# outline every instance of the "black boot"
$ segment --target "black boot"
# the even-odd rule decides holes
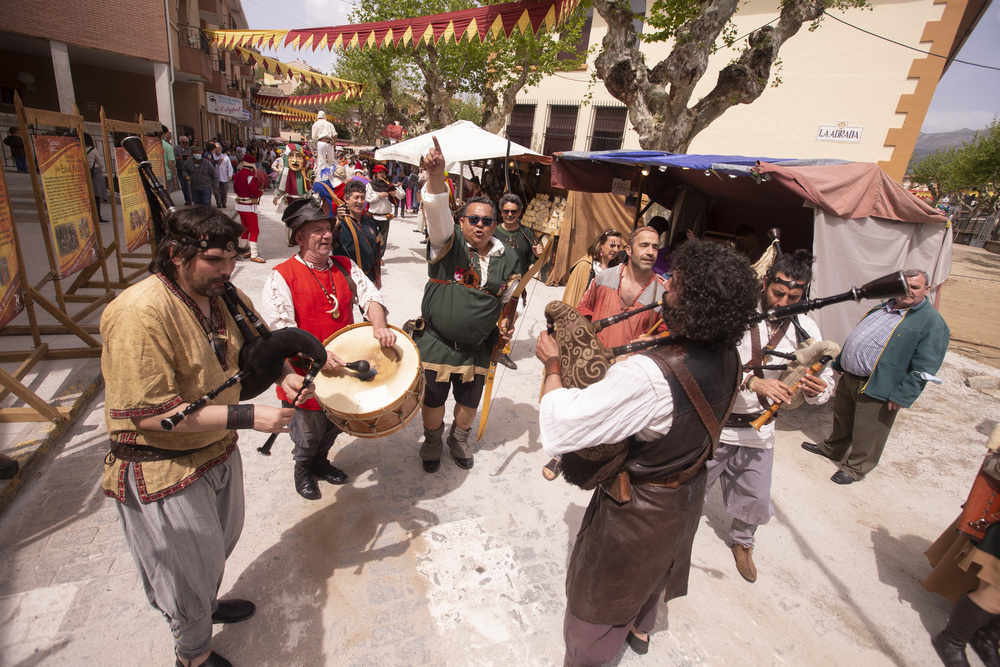
[[[348,475],[343,471],[335,466],[327,459],[325,455],[320,455],[313,462],[310,468],[311,474],[315,477],[322,479],[330,484],[337,485],[345,484],[348,480]]]
[[[307,463],[296,462],[294,469],[294,473],[295,489],[300,496],[309,500],[317,500],[321,498],[321,493],[315,479],[310,472],[310,467]]]
[[[995,616],[992,620],[978,630],[973,636],[969,644],[982,661],[986,667],[1000,667],[1000,648],[997,647],[1000,642],[1000,616]]]
[[[946,626],[942,632],[932,638],[932,644],[946,667],[970,667],[966,656],[965,648],[977,631],[994,619],[995,615],[981,608],[965,594],[956,603]]]

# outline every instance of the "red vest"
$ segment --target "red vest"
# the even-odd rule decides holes
[[[296,326],[316,336],[320,341],[324,341],[335,332],[354,323],[353,308],[353,295],[343,273],[333,266],[326,271],[310,269],[295,256],[276,266],[274,270],[280,274],[290,289],[294,305]],[[334,319],[329,312],[333,305],[320,287],[320,283],[327,293],[336,297],[340,316]],[[332,260],[342,266],[345,272],[350,273],[350,259],[343,257],[333,256]],[[322,409],[314,398],[299,407],[310,410]],[[291,400],[280,386],[276,388],[278,398],[283,401]],[[296,372],[304,376],[306,369],[294,365]]]

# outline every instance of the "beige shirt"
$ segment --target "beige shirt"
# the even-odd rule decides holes
[[[112,442],[174,450],[198,449],[194,453],[170,460],[132,463],[122,461],[109,452],[105,460],[103,486],[106,494],[124,502],[126,466],[133,465],[141,502],[150,502],[181,490],[214,466],[226,460],[236,444],[236,431],[224,429],[204,432],[180,433],[137,429],[132,418],[161,415],[165,418],[176,413],[179,404],[192,402],[221,385],[238,371],[238,358],[244,339],[219,298],[213,299],[212,336],[198,319],[200,311],[190,298],[173,283],[154,275],[127,289],[107,306],[101,318],[100,332],[104,341],[101,364],[106,386],[105,417],[109,437]],[[240,388],[238,382],[207,403],[212,405],[238,404]],[[249,304],[249,300],[241,293],[239,297]]]

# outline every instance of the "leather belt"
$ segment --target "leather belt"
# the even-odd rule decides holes
[[[704,462],[701,465],[694,466],[685,470],[678,474],[665,478],[630,477],[630,481],[631,485],[651,486],[655,487],[676,488],[693,478],[706,468]]]
[[[131,462],[147,462],[168,460],[190,455],[199,451],[204,448],[184,450],[170,450],[140,445],[130,445],[112,441],[110,449],[112,454],[120,460]]]
[[[260,200],[259,198],[241,197],[236,197],[236,203],[245,204],[258,204]]]
[[[758,413],[746,414],[731,413],[725,424],[725,427],[730,428],[747,428],[751,427],[751,423],[762,415],[763,411]]]

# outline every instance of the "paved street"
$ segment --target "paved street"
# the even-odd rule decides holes
[[[394,435],[372,441],[340,436],[331,458],[352,477],[345,487],[322,485],[323,499],[310,503],[294,493],[289,438],[280,436],[270,458],[255,452],[267,435],[244,430],[240,433],[248,515],[242,538],[229,562],[220,597],[246,597],[258,603],[258,614],[240,625],[216,626],[215,649],[237,665],[446,665],[561,665],[565,565],[590,494],[562,482],[545,482],[539,471],[547,459],[538,442],[537,401],[542,365],[533,358],[534,338],[543,326],[543,307],[562,292],[534,281],[512,354],[520,369],[499,371],[490,423],[471,471],[460,470],[446,456],[437,475],[423,474],[417,454],[421,432],[419,418]],[[998,399],[963,385],[965,376],[1000,372],[949,352],[941,386],[929,386],[914,407],[901,413],[880,466],[864,482],[843,488],[828,481],[834,465],[800,449],[800,441],[825,437],[833,418],[829,407],[804,407],[779,416],[773,495],[775,518],[758,532],[756,584],[740,579],[725,541],[728,523],[718,488],[712,489],[696,541],[688,596],[662,607],[648,656],[640,657],[625,648],[616,665],[938,665],[927,634],[943,627],[950,604],[919,586],[928,569],[922,553],[957,514],[982,458],[985,441],[998,415]],[[100,489],[101,462],[107,450],[102,390],[70,431],[34,469],[0,517],[0,667],[39,665],[173,665],[172,642],[165,620],[147,604],[111,500]],[[390,322],[398,326],[418,313],[426,271],[413,216],[392,222],[384,283]],[[232,282],[254,297],[271,267],[292,253],[268,197],[263,205],[261,251],[268,264],[239,263]]]

